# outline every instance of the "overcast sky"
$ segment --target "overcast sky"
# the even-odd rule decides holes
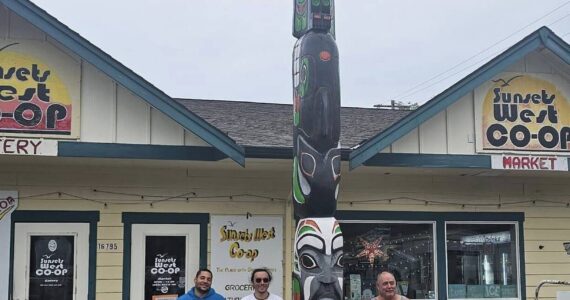
[[[267,102],[291,103],[291,54],[295,40],[291,33],[293,0],[32,0],[38,5],[100,48],[168,94],[172,97]],[[565,40],[570,42],[570,1],[555,0],[336,0],[337,42],[339,48],[342,106],[371,107],[375,104],[387,104],[391,99],[423,103],[462,78],[479,66],[541,26],[546,25]]]

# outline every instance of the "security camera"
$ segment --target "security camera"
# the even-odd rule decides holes
[[[570,254],[570,242],[564,242],[563,244],[566,251],[569,256]]]

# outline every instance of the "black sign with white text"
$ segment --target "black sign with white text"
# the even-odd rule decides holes
[[[30,276],[29,285],[29,300],[73,300],[73,296],[74,284],[73,280],[74,276],[74,236],[31,236],[30,243],[30,267],[29,272]]]
[[[145,241],[146,245],[145,264],[145,300],[151,300],[162,299],[171,297],[175,298],[184,294],[186,289],[185,284],[186,240],[186,236],[147,236]]]

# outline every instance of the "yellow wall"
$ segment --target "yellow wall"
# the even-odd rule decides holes
[[[283,215],[285,220],[284,263],[285,287],[290,287],[292,235],[294,225],[291,219],[291,208],[288,200],[291,174],[288,161],[251,161],[245,170],[230,162],[204,163],[131,161],[105,159],[56,159],[32,158],[9,160],[0,158],[5,170],[0,176],[1,188],[5,190],[17,190],[21,196],[19,210],[99,210],[101,214],[98,226],[98,240],[123,242],[122,212],[193,212],[217,214]],[[542,279],[570,280],[570,257],[564,252],[562,243],[570,240],[570,208],[566,208],[570,193],[567,177],[546,173],[542,177],[486,176],[471,174],[463,176],[458,172],[436,172],[428,170],[405,170],[364,167],[353,172],[344,171],[338,210],[451,211],[480,212],[524,212],[526,220],[524,224],[527,297],[533,298],[535,285]],[[113,253],[99,252],[97,258],[97,299],[122,299],[122,249]],[[162,199],[151,195],[173,196],[195,191],[197,199],[181,199],[159,202],[150,207],[150,201]],[[561,287],[544,287],[541,292],[542,298],[555,298],[555,291]],[[528,203],[509,205],[505,203],[537,200],[536,204]],[[55,194],[36,197],[29,196],[62,191],[61,197]],[[450,204],[438,204],[432,201],[448,202]],[[543,202],[543,200],[558,201],[562,203]],[[291,299],[288,290],[284,297]],[[488,203],[488,207],[474,206]],[[199,199],[205,197],[220,196],[215,198]],[[136,195],[146,195],[144,200]],[[262,196],[274,199],[259,198],[255,196]],[[503,205],[498,208],[499,200]],[[539,245],[545,246],[541,251]]]

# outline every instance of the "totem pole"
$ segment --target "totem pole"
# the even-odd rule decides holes
[[[308,300],[323,299],[338,300],[342,299],[343,273],[342,259],[343,253],[343,239],[339,224],[334,217],[340,179],[340,99],[338,57],[338,51],[334,38],[334,0],[294,0],[293,36],[298,38],[293,50],[293,77],[294,115],[293,144],[294,154],[292,202],[297,223],[294,247],[293,300]]]

